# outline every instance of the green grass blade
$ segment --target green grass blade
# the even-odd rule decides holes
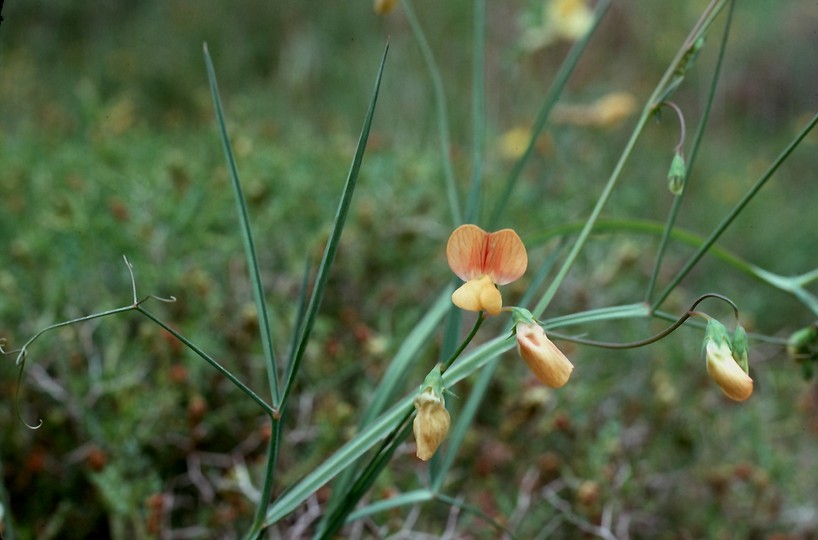
[[[437,121],[447,198],[449,203],[453,226],[459,225],[462,221],[458,192],[451,157],[451,139],[449,129],[449,120],[441,74],[436,62],[431,48],[414,11],[410,0],[403,0],[403,6],[414,36],[417,42],[431,78],[436,110]]]
[[[265,527],[273,524],[293,511],[313,493],[328,482],[375,445],[389,435],[402,421],[406,414],[412,411],[413,394],[402,399],[352,439],[341,447],[325,461],[281,496],[268,508],[265,521]]]
[[[461,446],[488,389],[499,361],[494,361],[482,369],[479,377],[470,392],[465,405],[459,412],[454,427],[449,434],[446,452],[440,464],[431,470],[432,491],[437,492],[441,489],[442,485],[458,454]]]
[[[371,402],[364,414],[361,421],[362,427],[370,422],[386,408],[388,403],[394,399],[396,391],[405,380],[405,376],[413,361],[417,359],[418,352],[429,343],[430,337],[435,330],[439,328],[441,321],[451,307],[451,289],[446,289],[410,333],[403,342],[386,371],[382,380],[374,394]]]
[[[395,508],[422,503],[434,500],[435,496],[433,492],[427,489],[421,489],[400,494],[393,497],[370,504],[352,513],[348,517],[347,522],[351,522],[366,517],[388,510]]]
[[[310,337],[323,297],[328,278],[346,221],[360,170],[372,122],[389,45],[387,43],[381,60],[369,106],[352,163],[349,171],[336,214],[330,236],[328,241],[317,273],[315,286],[311,295],[303,327],[298,345],[296,349],[291,368],[288,372],[279,405],[283,408],[291,391]]]
[[[240,182],[239,175],[226,127],[213,64],[206,43],[204,49],[204,57],[220,136],[237,208],[248,270],[253,288],[253,294],[259,321],[259,325],[264,355],[267,361],[266,365],[270,389],[274,403],[279,403],[279,392],[278,369],[268,315],[256,252],[251,230],[246,202]]]
[[[387,408],[387,404],[394,399],[396,392],[403,381],[407,371],[416,358],[418,353],[429,341],[430,336],[440,325],[442,319],[451,308],[450,289],[446,289],[439,295],[438,299],[408,335],[403,342],[386,371],[359,423],[359,430],[362,430]],[[348,466],[333,485],[332,494],[328,504],[331,512],[340,504],[352,482],[357,468]]]
[[[333,538],[347,520],[348,516],[363,497],[389,462],[397,448],[402,444],[414,427],[410,421],[412,414],[409,410],[403,420],[402,427],[398,427],[384,442],[382,446],[360,474],[351,488],[345,491],[342,501],[329,515],[316,537],[322,540]]]
[[[611,0],[602,0],[596,7],[592,25],[584,36],[572,46],[561,66],[551,87],[546,96],[535,121],[528,144],[523,154],[515,163],[511,171],[501,194],[498,196],[488,223],[490,231],[497,228],[513,191],[525,165],[533,154],[536,143],[546,124],[552,110],[562,93],[568,81],[592,36],[595,32],[611,4]]]
[[[466,210],[465,219],[467,223],[475,223],[478,219],[482,193],[485,138],[485,36],[486,29],[485,18],[485,0],[474,0],[474,17],[472,59],[472,159],[472,176]]]

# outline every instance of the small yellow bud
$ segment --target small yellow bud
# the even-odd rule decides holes
[[[753,391],[753,381],[733,357],[729,344],[725,341],[708,340],[706,347],[706,363],[708,374],[721,388],[727,397],[736,401],[743,401],[750,397]]]
[[[532,371],[542,383],[552,388],[559,388],[566,384],[573,369],[573,365],[567,358],[547,337],[544,330],[539,324],[519,322],[516,326],[516,334],[519,353]]]
[[[448,432],[450,424],[450,416],[446,408],[442,394],[436,393],[432,387],[428,387],[423,391],[418,393],[413,401],[417,412],[412,425],[417,446],[417,457],[425,462],[431,459]]]

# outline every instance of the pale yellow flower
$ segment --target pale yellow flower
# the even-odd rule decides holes
[[[593,23],[593,13],[586,0],[546,0],[543,11],[542,24],[526,29],[522,39],[522,46],[529,50],[536,50],[547,46],[560,39],[575,41],[584,35],[590,28]]]
[[[709,340],[706,345],[706,361],[707,371],[710,376],[721,388],[726,396],[736,401],[743,401],[750,397],[753,391],[753,381],[733,357],[729,344],[725,341]]]

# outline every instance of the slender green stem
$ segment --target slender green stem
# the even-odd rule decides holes
[[[686,321],[691,317],[701,315],[693,311],[697,305],[707,298],[717,298],[728,303],[733,307],[736,318],[738,318],[738,308],[730,299],[722,295],[714,293],[709,293],[699,297],[691,306],[690,308],[668,327],[660,332],[648,338],[631,342],[609,342],[593,340],[570,336],[550,331],[549,336],[580,344],[610,349],[630,349],[642,347],[656,342],[669,335],[677,329]]]
[[[281,439],[282,420],[280,416],[271,418],[271,428],[270,439],[268,443],[267,459],[265,465],[264,479],[260,496],[256,509],[256,514],[253,522],[249,530],[245,535],[245,540],[254,540],[259,537],[264,527],[264,520],[267,507],[270,503],[275,476],[275,470],[277,462]]]
[[[484,319],[484,312],[480,311],[474,325],[469,333],[459,346],[443,364],[441,370],[443,372],[450,367],[455,360],[459,357],[472,340],[483,323]]]
[[[132,310],[135,309],[137,304],[133,304],[84,316],[70,320],[58,323],[45,327],[32,336],[18,351],[18,355],[14,364],[19,365],[23,364],[29,347],[31,344],[44,334],[48,332],[62,327],[71,325]]]
[[[441,155],[447,196],[454,226],[461,224],[462,220],[458,194],[451,156],[451,139],[449,129],[449,122],[445,95],[443,87],[442,78],[433,53],[412,6],[411,0],[403,0],[403,6],[413,34],[416,39],[431,79],[435,103]]]
[[[760,190],[818,122],[818,114],[816,114],[777,158],[744,196],[716,227],[699,248],[690,258],[683,267],[659,295],[652,305],[652,309],[658,308],[670,294],[674,288],[678,285],[746,206]]]
[[[128,309],[135,309],[140,313],[164,329],[212,366],[223,375],[240,390],[260,406],[269,417],[276,418],[280,413],[268,404],[251,389],[248,387],[218,362],[203,351],[188,339],[156,316],[144,308],[140,305]]]
[[[576,241],[559,271],[549,287],[545,292],[532,312],[535,317],[539,317],[548,306],[570,270],[588,238],[593,227],[607,203],[624,167],[632,152],[638,139],[655,108],[668,94],[667,90],[674,77],[678,78],[677,67],[701,34],[709,25],[718,10],[719,0],[714,0],[706,10],[689,35],[659,82],[643,110],[631,135],[602,192]]]
[[[645,295],[645,301],[650,303],[653,296],[664,256],[687,188],[687,183],[693,168],[714,101],[717,85],[719,81],[731,25],[735,2],[731,1],[726,20],[716,64],[705,105],[691,148],[687,162],[685,176],[682,182],[682,191],[679,196],[674,197],[662,237],[659,244],[654,265]]]

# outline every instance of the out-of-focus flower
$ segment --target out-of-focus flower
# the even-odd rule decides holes
[[[440,366],[436,366],[426,377],[415,396],[414,403],[416,415],[412,425],[417,447],[416,454],[418,458],[424,461],[431,459],[448,432],[450,424],[450,416],[445,406],[445,400],[443,396],[443,384]]]
[[[734,357],[734,352],[731,348],[730,340],[723,325],[714,319],[709,319],[704,341],[705,345],[706,365],[708,373],[713,380],[719,385],[727,397],[736,401],[743,401],[749,398],[753,391],[753,381]],[[739,356],[746,355],[746,348],[737,352]]]
[[[504,132],[497,140],[497,144],[501,158],[511,161],[519,159],[525,152],[531,140],[532,135],[532,131],[529,127],[522,125],[518,125]],[[541,134],[535,143],[534,149],[541,154],[546,154],[552,150],[551,141],[547,134]]]
[[[542,383],[552,388],[558,388],[564,386],[567,382],[573,369],[573,365],[556,345],[548,339],[543,328],[535,322],[518,322],[516,326],[516,336],[519,353],[530,369]]]
[[[491,315],[498,315],[502,308],[502,297],[495,285],[503,285],[515,281],[523,275],[527,267],[527,253],[519,236],[512,229],[504,229],[490,234],[474,225],[468,224],[458,227],[451,235],[447,244],[447,259],[450,267],[455,274],[466,282],[452,294],[452,302],[462,309],[473,311],[485,311]]]
[[[552,114],[552,121],[556,123],[564,123],[582,126],[603,127],[613,127],[634,113],[637,106],[637,102],[634,96],[627,92],[612,92],[601,97],[590,104],[580,105],[563,104],[556,107]]]
[[[593,22],[593,13],[586,0],[546,0],[540,23],[527,28],[522,36],[521,43],[523,48],[532,51],[543,48],[560,39],[572,41],[579,39],[589,30]]]
[[[374,0],[374,4],[373,8],[375,13],[378,15],[386,15],[394,9],[397,4],[397,0]]]

